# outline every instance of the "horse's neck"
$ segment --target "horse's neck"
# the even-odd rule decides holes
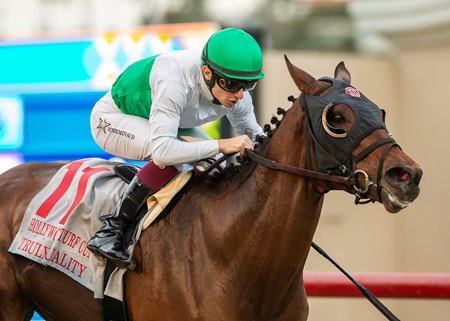
[[[322,207],[323,195],[316,192],[310,181],[290,174],[272,170],[258,166],[253,176],[249,179],[256,190],[251,192],[266,196],[260,197],[258,222],[265,230],[260,237],[263,242],[267,236],[266,243],[273,243],[265,245],[271,247],[280,256],[290,257],[292,261],[287,264],[295,262],[302,267],[306,258],[318,221]],[[304,130],[303,113],[298,105],[292,108],[283,120],[264,152],[265,156],[280,163],[288,164],[297,167],[306,168],[306,153],[304,143]]]
[[[235,259],[240,269],[246,269],[255,278],[255,282],[275,282],[279,284],[296,281],[303,268],[318,221],[323,200],[323,196],[315,191],[306,179],[300,178],[290,174],[272,170],[261,166],[256,166],[251,175],[231,188],[236,190],[227,192],[220,201],[215,203],[217,213],[221,212],[220,206],[227,217],[220,216],[220,223],[215,224],[213,237],[217,237],[218,242],[223,243],[219,247],[228,260]],[[276,133],[267,146],[264,152],[265,156],[276,161],[294,166],[305,167],[306,163],[304,153],[302,123],[299,116],[300,111],[294,111],[298,114],[286,116]],[[276,281],[266,276],[274,273],[279,276]],[[227,251],[223,252],[225,247]]]

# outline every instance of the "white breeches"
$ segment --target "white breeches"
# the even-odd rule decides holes
[[[95,105],[91,113],[90,123],[92,136],[97,144],[108,153],[117,156],[133,160],[151,160],[151,152],[150,139],[151,135],[149,121],[148,119],[132,115],[125,114],[117,107],[112,99],[110,91],[105,96],[100,99]],[[179,139],[186,141],[211,139],[205,132],[198,128],[190,129],[179,129],[178,135]]]

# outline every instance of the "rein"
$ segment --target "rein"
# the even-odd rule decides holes
[[[297,176],[315,179],[328,182],[333,183],[344,185],[350,188],[354,188],[356,181],[355,177],[347,176],[347,177],[331,175],[302,168],[288,165],[280,163],[274,161],[263,157],[250,150],[246,150],[247,154],[252,160],[261,165],[270,169],[276,170],[289,173]]]
[[[354,189],[356,198],[355,200],[355,204],[364,204],[375,201],[368,199],[367,195],[371,186],[376,186],[378,199],[381,199],[381,185],[380,183],[382,170],[385,158],[390,149],[395,146],[400,147],[392,137],[379,140],[367,147],[354,158],[354,166],[365,158],[376,149],[386,144],[386,146],[382,153],[379,164],[377,174],[377,182],[373,183],[365,171],[354,169],[349,176],[338,176],[289,165],[277,162],[259,155],[255,152],[251,150],[246,150],[246,153],[250,159],[258,164],[270,169],[289,173],[298,176],[346,186],[350,189]],[[356,177],[360,174],[364,176],[364,187],[358,187]]]

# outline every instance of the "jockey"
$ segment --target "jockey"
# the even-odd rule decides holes
[[[251,96],[248,91],[254,88],[258,80],[263,78],[261,48],[253,37],[241,29],[227,28],[217,32],[210,37],[202,50],[185,50],[173,51],[145,58],[132,64],[117,78],[110,91],[95,104],[91,114],[91,130],[96,143],[108,153],[129,159],[150,161],[139,170],[120,199],[113,214],[106,219],[103,228],[95,234],[88,243],[88,247],[93,253],[109,258],[119,266],[126,267],[131,261],[130,253],[125,248],[123,241],[126,230],[137,217],[139,211],[146,203],[147,198],[158,190],[177,174],[184,164],[215,156],[221,153],[228,154],[238,152],[242,155],[246,149],[252,150],[255,137],[263,132],[255,117]],[[213,140],[196,127],[224,116],[227,117],[238,136],[225,139]]]

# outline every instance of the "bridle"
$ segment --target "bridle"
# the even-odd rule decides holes
[[[320,181],[325,182],[327,188],[332,189],[333,184],[338,184],[344,186],[356,196],[355,204],[364,204],[375,201],[370,198],[370,189],[372,186],[376,187],[377,199],[381,200],[382,187],[380,183],[382,174],[383,166],[386,157],[391,148],[395,146],[400,147],[392,137],[383,138],[376,141],[362,150],[355,156],[351,155],[353,151],[363,139],[367,137],[375,130],[379,128],[385,128],[384,123],[384,119],[382,119],[382,127],[379,123],[375,126],[364,129],[365,134],[358,137],[351,144],[352,148],[348,152],[347,158],[350,160],[345,162],[336,158],[329,150],[326,145],[315,132],[312,127],[310,109],[306,93],[301,93],[300,98],[305,115],[304,119],[304,134],[307,168],[302,168],[276,162],[260,155],[253,151],[247,151],[248,157],[258,164],[271,169],[289,173],[298,176]],[[377,169],[376,182],[371,181],[368,174],[364,171],[360,169],[356,169],[357,164],[363,160],[373,152],[383,146],[384,146]],[[312,170],[312,161],[309,152],[311,146],[316,162],[319,154],[326,164],[334,164],[328,169],[324,172]],[[330,81],[330,77],[321,79],[330,83],[318,90],[313,96],[319,96],[327,89],[333,87],[335,81]],[[324,109],[324,113],[334,103],[328,102]],[[362,185],[358,184],[358,176],[363,176]],[[289,99],[293,102],[297,99]],[[344,139],[348,139],[345,134]]]
[[[381,200],[381,195],[382,187],[380,182],[383,168],[384,161],[390,149],[395,146],[400,147],[392,137],[388,137],[377,141],[367,147],[357,155],[354,158],[354,169],[358,163],[373,152],[376,149],[384,145],[385,145],[384,149],[381,155],[377,170],[376,183],[374,183],[369,179],[368,175],[365,171],[361,170],[353,169],[352,176],[355,177],[360,174],[364,176],[364,187],[358,187],[357,184],[353,185],[355,192],[356,197],[355,202],[357,204],[365,204],[373,201],[369,198],[368,194],[371,186],[373,185],[376,187],[377,195],[378,200]]]

